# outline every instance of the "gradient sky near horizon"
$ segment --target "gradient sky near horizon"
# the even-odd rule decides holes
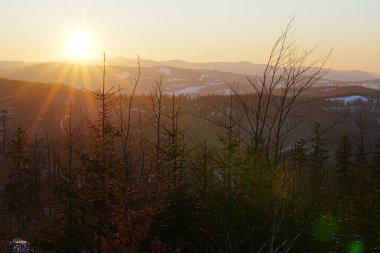
[[[101,52],[105,51],[108,56],[122,56],[132,58],[139,54],[141,58],[159,60],[180,59],[199,62],[214,61],[250,61],[256,63],[265,63],[271,47],[291,17],[296,16],[294,35],[304,48],[319,46],[318,54],[327,53],[332,47],[333,53],[327,65],[334,69],[353,69],[380,73],[380,0],[321,0],[317,1],[305,0],[138,0],[0,0],[0,60],[18,60],[31,61],[54,60],[67,60],[67,39],[70,33],[79,30],[89,33],[94,42],[92,58],[101,58]]]

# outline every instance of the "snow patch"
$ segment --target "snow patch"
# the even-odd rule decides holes
[[[336,83],[334,83],[330,81],[326,81],[324,82],[319,82],[315,84],[315,87],[327,87],[336,86]]]
[[[373,89],[379,90],[380,88],[380,84],[374,83],[363,83],[361,84],[360,85],[360,86],[368,88]]]
[[[168,76],[172,75],[171,74],[171,69],[166,67],[160,67],[159,70],[160,72]]]
[[[335,106],[327,107],[324,106],[320,108],[324,111],[346,111],[348,110],[353,111],[357,109],[355,106],[345,107],[347,106],[343,107],[339,107]]]
[[[204,79],[209,77],[209,75],[207,74],[201,74],[198,79],[199,81],[203,81]]]
[[[203,86],[196,86],[194,87],[188,87],[181,89],[173,91],[167,92],[165,92],[165,94],[176,95],[186,94],[190,94],[199,93],[199,91],[203,88],[205,87]]]
[[[217,91],[217,93],[220,93],[224,95],[229,95],[233,94],[232,90],[230,89],[225,89]]]
[[[338,102],[343,102],[345,104],[351,103],[355,101],[359,101],[367,102],[368,100],[368,98],[363,96],[357,95],[352,95],[354,96],[339,97],[326,99],[329,101]]]
[[[320,80],[319,79],[318,84],[326,84],[331,83],[331,80]]]
[[[332,88],[325,88],[321,91],[325,92],[329,92],[336,89],[335,87],[330,87]]]
[[[64,115],[61,117],[60,124],[59,122],[61,130],[64,130],[66,121],[68,121],[68,120],[70,117],[70,115]]]
[[[118,79],[125,79],[129,77],[130,75],[130,73],[128,72],[120,72],[122,73],[118,73],[117,76]]]
[[[190,79],[180,78],[169,78],[165,81],[168,82],[176,82],[183,81],[187,81]]]
[[[226,83],[219,80],[215,80],[214,82],[209,82],[205,83],[205,85],[212,86],[220,85],[224,85]]]

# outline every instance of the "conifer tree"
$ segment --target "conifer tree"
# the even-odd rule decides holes
[[[0,137],[2,140],[0,149],[2,153],[0,157],[0,179],[5,177],[6,175],[6,168],[7,156],[8,150],[7,152],[7,147],[8,139],[7,141],[8,129],[8,121],[10,117],[9,112],[7,109],[3,109],[0,113],[0,117],[1,123],[0,121],[1,127],[0,126],[1,131],[1,135]]]
[[[366,145],[366,134],[367,130],[366,121],[366,111],[363,109],[359,111],[359,118],[357,119],[357,123],[359,130],[359,137],[356,144],[356,151],[354,155],[353,168],[353,189],[355,205],[359,210],[365,206],[368,208],[370,207],[368,206],[371,196],[368,192],[370,192],[370,184],[369,180],[370,168],[370,162],[368,158],[369,154]]]
[[[62,137],[63,149],[63,163],[60,168],[60,177],[55,181],[54,190],[56,206],[57,220],[55,221],[55,225],[58,231],[59,235],[56,239],[56,244],[59,246],[60,252],[79,252],[85,250],[84,245],[88,245],[88,241],[94,239],[89,236],[88,225],[85,218],[86,214],[84,211],[86,202],[82,195],[81,191],[83,190],[80,182],[83,180],[83,172],[79,165],[78,152],[79,135],[82,127],[81,123],[75,126],[73,124],[72,106],[70,103],[69,115],[67,125],[65,124],[63,128],[64,133]]]
[[[172,171],[169,173],[174,175],[174,185],[182,184],[185,166],[184,165],[185,160],[184,158],[185,154],[184,135],[179,126],[179,122],[181,113],[182,113],[179,107],[175,103],[176,98],[173,94],[172,99],[172,109],[170,114],[166,115],[169,118],[170,122],[168,127],[165,127],[166,140],[166,144],[164,148],[164,153]]]
[[[380,194],[380,139],[378,138],[375,143],[372,156],[373,156],[371,170],[372,188],[372,192],[373,200],[375,207],[380,208],[379,204],[380,204],[379,196]]]
[[[209,149],[205,139],[204,142],[200,145],[196,151],[195,157],[192,160],[191,166],[194,174],[194,181],[193,186],[196,192],[195,193],[199,196],[196,198],[203,202],[203,204],[207,204],[209,197],[211,191],[213,186],[213,175],[212,158],[212,154]]]
[[[348,207],[347,203],[351,193],[352,193],[352,182],[353,178],[352,171],[352,144],[350,139],[348,136],[344,135],[340,140],[338,144],[337,148],[335,152],[335,165],[334,176],[335,187],[336,206],[337,204],[340,211],[341,215],[345,215],[347,213]]]
[[[294,148],[292,154],[292,160],[295,172],[295,179],[298,183],[298,188],[303,189],[303,191],[306,186],[306,176],[307,156],[307,152],[306,141],[302,138],[295,142]]]
[[[28,170],[27,164],[29,163],[29,159],[27,155],[27,148],[29,140],[28,136],[21,128],[17,128],[17,130],[13,134],[11,138],[9,146],[9,150],[10,168],[8,176],[9,181],[6,187],[6,193],[9,199],[9,209],[14,215],[15,220],[17,225],[17,231],[15,232],[22,234],[25,228],[26,224],[26,212],[25,214],[27,200],[26,199],[27,192],[26,190],[26,186],[29,180],[27,176]]]
[[[93,223],[92,229],[94,234],[95,248],[99,251],[104,247],[103,244],[109,244],[110,242],[107,237],[114,228],[115,224],[112,224],[112,219],[120,199],[122,190],[120,182],[125,182],[121,167],[121,160],[116,147],[116,140],[118,129],[114,126],[113,119],[116,100],[115,95],[118,91],[113,87],[106,89],[106,57],[104,52],[103,57],[103,78],[102,87],[94,91],[87,91],[99,104],[94,121],[87,117],[85,118],[91,133],[90,142],[92,146],[82,157],[86,166],[86,171],[84,193],[86,194],[85,198],[90,203],[86,206],[91,212],[91,219]]]
[[[323,138],[323,134],[320,123],[314,122],[313,136],[311,139],[311,150],[310,154],[311,168],[310,179],[312,191],[312,200],[313,198],[318,209],[321,205],[322,196],[326,193],[328,184],[327,179],[325,164],[328,158],[328,154],[325,148],[325,139]]]
[[[341,139],[338,144],[335,154],[335,172],[338,182],[340,189],[344,195],[348,194],[348,192],[350,184],[350,180],[352,180],[351,174],[352,158],[352,145],[351,141],[349,137],[345,135]]]

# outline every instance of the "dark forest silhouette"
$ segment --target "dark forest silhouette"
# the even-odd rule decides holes
[[[1,176],[0,239],[5,252],[6,241],[19,237],[32,243],[39,252],[269,252],[342,252],[354,247],[359,248],[364,244],[368,250],[379,251],[379,222],[380,139],[375,140],[372,146],[367,145],[366,122],[367,112],[361,109],[357,118],[358,140],[343,134],[337,143],[329,144],[326,136],[334,126],[314,122],[302,137],[295,136],[303,118],[298,108],[310,102],[303,94],[327,73],[323,67],[328,57],[312,58],[313,50],[301,50],[291,35],[293,25],[291,21],[274,45],[262,77],[249,80],[253,95],[242,94],[237,83],[228,84],[231,96],[210,96],[214,103],[210,103],[213,113],[197,112],[197,117],[217,130],[217,139],[199,137],[204,136],[181,126],[187,116],[180,106],[185,102],[194,103],[191,99],[163,94],[163,79],[155,82],[149,95],[139,96],[135,94],[141,75],[140,70],[130,93],[126,94],[118,87],[106,88],[105,77],[101,89],[81,93],[95,103],[95,109],[70,104],[57,132],[47,128],[38,131],[28,132],[14,125],[11,110],[5,107],[0,114],[1,122]],[[104,61],[103,77],[107,74]]]

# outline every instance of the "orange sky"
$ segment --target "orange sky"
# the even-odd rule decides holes
[[[0,60],[63,60],[72,58],[67,49],[69,35],[76,31],[83,31],[91,36],[92,44],[91,58],[101,58],[101,52],[105,51],[110,56],[134,57],[138,54],[143,58],[158,60],[178,59],[201,62],[210,61],[250,61],[256,63],[265,63],[271,46],[289,19],[296,14],[295,36],[304,48],[319,45],[320,54],[327,53],[332,47],[334,51],[327,65],[335,69],[354,69],[380,73],[380,7],[380,1],[370,0],[313,1],[309,0],[194,0],[190,1],[182,0],[83,0],[33,0],[0,0]]]

